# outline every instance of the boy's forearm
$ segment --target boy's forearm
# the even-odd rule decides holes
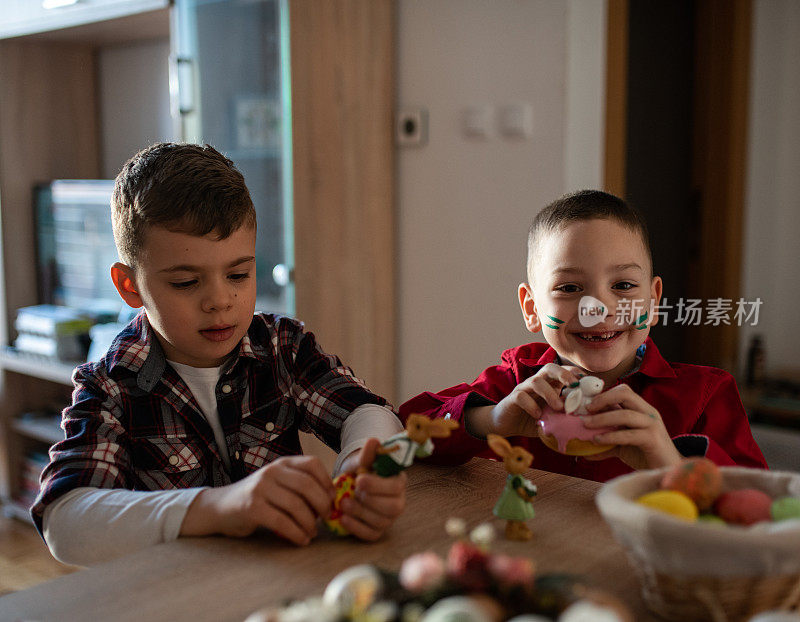
[[[152,545],[173,540],[178,537],[181,523],[189,507],[199,492],[198,488],[162,491],[134,491],[123,489],[99,489],[87,487],[72,490],[49,505],[43,514],[43,536],[54,556],[65,563],[84,566],[89,566],[116,558]]]
[[[180,531],[180,536],[205,536],[222,532],[220,516],[218,508],[220,488],[209,488],[203,490],[195,497],[185,515]]]
[[[404,430],[403,425],[393,412],[388,408],[374,404],[363,404],[356,408],[344,421],[341,431],[341,450],[333,469],[333,475],[335,476],[349,469],[353,462],[357,465],[358,461],[357,454],[368,438],[376,438],[382,442]]]
[[[493,405],[487,405],[489,406],[470,407],[464,409],[463,417],[465,429],[473,436],[484,439],[486,438],[488,434],[493,432],[492,417]]]

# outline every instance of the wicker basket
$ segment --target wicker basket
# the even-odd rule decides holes
[[[748,527],[710,525],[701,522],[692,524],[633,502],[640,495],[657,489],[665,469],[635,473],[617,478],[605,484],[596,499],[599,510],[628,554],[641,582],[643,598],[652,611],[668,620],[682,621],[744,622],[758,612],[769,610],[791,611],[800,609],[800,521],[794,520]],[[775,497],[790,495],[800,497],[800,475],[734,467],[723,467],[723,489],[757,488]]]

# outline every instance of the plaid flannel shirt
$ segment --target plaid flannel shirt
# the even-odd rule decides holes
[[[301,454],[298,430],[312,432],[333,449],[339,452],[342,421],[357,407],[365,403],[386,404],[385,400],[371,393],[337,357],[323,353],[311,333],[304,332],[302,323],[285,317],[256,314],[234,357],[227,364],[216,387],[219,415],[231,462],[230,472],[224,465],[211,428],[190,391],[175,370],[168,365],[160,345],[142,312],[118,335],[103,360],[78,366],[73,374],[74,391],[71,405],[63,411],[61,425],[67,437],[50,448],[50,462],[42,473],[40,492],[30,512],[40,533],[44,508],[62,495],[78,487],[115,488],[154,490],[225,485],[243,478],[280,456]]]

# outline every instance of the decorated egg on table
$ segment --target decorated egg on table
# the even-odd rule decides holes
[[[334,607],[344,616],[362,613],[378,600],[384,588],[384,582],[380,572],[373,566],[366,563],[348,568],[337,575],[329,582],[324,592],[322,601],[325,606]]]
[[[341,503],[343,499],[353,496],[355,491],[355,477],[350,473],[343,473],[334,479],[333,483],[335,490],[335,497],[330,514],[324,521],[329,530],[338,535],[348,535],[349,533],[341,524],[341,518],[343,514],[341,507]]]
[[[590,416],[586,408],[593,398],[602,391],[604,381],[592,376],[585,376],[578,382],[564,389],[566,397],[564,411],[556,411],[548,406],[544,407],[538,423],[540,430],[539,437],[547,447],[562,454],[576,456],[586,456],[598,454],[611,449],[613,445],[598,445],[591,441],[598,434],[614,431],[614,427],[590,429],[585,427],[581,416]]]
[[[311,598],[301,601],[297,601],[281,608],[265,608],[257,611],[248,616],[244,622],[338,622],[341,618],[339,611],[335,608],[324,605],[320,598]]]
[[[488,596],[479,594],[474,594],[467,596],[452,596],[441,599],[428,609],[423,615],[419,622],[498,622],[504,618],[502,608],[495,600]]]

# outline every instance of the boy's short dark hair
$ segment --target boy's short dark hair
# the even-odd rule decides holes
[[[528,243],[527,268],[529,281],[532,281],[532,266],[538,243],[543,233],[549,233],[560,229],[574,222],[596,219],[615,220],[632,231],[639,233],[649,260],[652,275],[652,255],[646,221],[638,210],[617,196],[597,190],[581,190],[573,193],[566,194],[549,204],[538,213],[531,224],[528,235]]]
[[[201,236],[214,232],[223,240],[244,225],[256,227],[256,213],[243,176],[230,160],[209,145],[184,144],[163,142],[145,148],[127,161],[116,178],[111,203],[114,238],[121,261],[134,267],[142,248],[147,228],[156,225],[175,231]]]

